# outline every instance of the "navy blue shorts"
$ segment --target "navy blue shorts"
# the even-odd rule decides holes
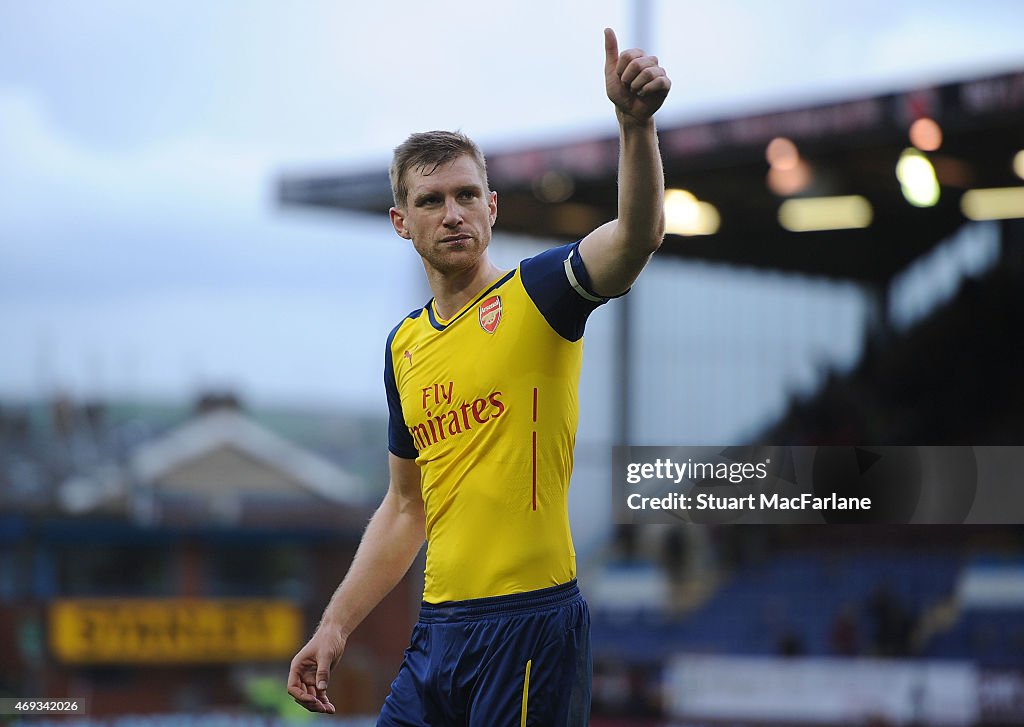
[[[590,614],[575,580],[565,584],[531,592],[439,604],[423,603],[404,660],[380,714],[377,727],[520,727],[524,725],[551,727],[586,727],[589,718],[591,695]]]

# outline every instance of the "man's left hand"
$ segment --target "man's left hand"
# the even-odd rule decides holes
[[[641,49],[631,49],[619,53],[616,35],[612,29],[604,29],[606,57],[605,66],[606,93],[615,106],[621,122],[626,123],[646,123],[663,104],[672,85],[665,71],[658,63],[657,57],[645,54]]]

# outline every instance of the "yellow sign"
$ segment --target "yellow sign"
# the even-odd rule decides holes
[[[49,638],[52,651],[59,660],[70,663],[147,663],[152,664],[210,662],[227,662],[290,659],[301,643],[302,619],[298,608],[287,601],[235,599],[212,600],[190,599],[71,599],[54,601],[49,610]]]

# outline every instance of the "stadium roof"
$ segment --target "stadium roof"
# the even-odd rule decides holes
[[[959,201],[966,189],[1018,186],[1023,182],[1013,171],[1013,156],[1024,148],[1024,70],[1001,75],[831,103],[677,126],[665,125],[659,130],[668,188],[683,188],[717,209],[721,225],[715,234],[696,236],[669,235],[660,254],[882,285],[965,222]],[[618,141],[614,135],[488,154],[490,185],[499,192],[500,208],[497,230],[559,239],[576,239],[615,215]],[[792,140],[811,173],[810,182],[793,197],[862,195],[874,211],[871,224],[864,228],[791,233],[779,224],[778,211],[785,198],[767,188],[766,145],[778,137]],[[278,193],[281,204],[325,207],[385,214],[392,201],[385,167],[358,172],[286,175],[279,180]],[[921,117],[934,119],[940,126],[943,140],[938,150],[927,153],[942,191],[937,205],[917,208],[905,199],[895,169],[902,152],[909,147],[908,130]]]

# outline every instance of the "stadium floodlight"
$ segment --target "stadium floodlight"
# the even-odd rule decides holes
[[[803,191],[810,183],[813,175],[809,164],[801,158],[795,143],[786,137],[776,137],[771,140],[765,149],[765,156],[770,166],[766,179],[767,186],[773,193],[779,196],[789,196]]]
[[[720,216],[717,209],[710,203],[699,200],[689,191],[680,189],[667,189],[665,193],[664,206],[667,233],[689,236],[714,234],[718,231],[720,224]]]
[[[861,195],[846,195],[840,196],[790,199],[783,202],[778,211],[778,218],[780,225],[789,231],[800,232],[864,228],[869,226],[873,218],[873,210],[869,201]]]
[[[1016,153],[1013,162],[1013,169],[1017,176],[1024,179],[1024,149]]]
[[[938,202],[940,195],[940,188],[933,166],[927,156],[917,149],[909,148],[903,151],[896,167],[896,175],[900,182],[903,194],[907,201],[911,204],[918,207],[932,207]]]
[[[961,199],[961,209],[965,217],[974,221],[1024,218],[1024,186],[1016,187],[973,189],[966,192]]]
[[[943,137],[941,128],[935,120],[927,117],[922,117],[914,121],[909,130],[909,138],[914,147],[922,151],[931,152],[938,150],[942,143]]]
[[[766,159],[773,168],[781,170],[787,170],[795,168],[799,160],[799,153],[795,144],[790,139],[782,137],[776,137],[770,141],[766,148],[765,155]]]
[[[778,196],[790,196],[801,192],[808,187],[814,175],[809,164],[802,159],[798,159],[792,168],[781,168],[773,165],[769,170],[766,179],[766,183],[769,189]]]

